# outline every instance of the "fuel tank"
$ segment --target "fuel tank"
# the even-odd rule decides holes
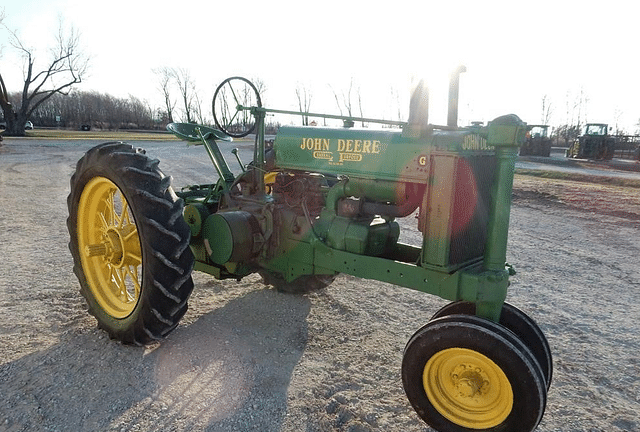
[[[276,168],[345,175],[368,179],[423,183],[428,181],[431,156],[435,154],[455,154],[460,157],[487,156],[493,154],[493,149],[487,145],[486,139],[478,134],[478,129],[443,130],[431,129],[422,136],[417,138],[404,136],[401,131],[347,128],[300,127],[282,126],[276,138],[274,144]]]

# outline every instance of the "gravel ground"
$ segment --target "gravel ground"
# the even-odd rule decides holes
[[[445,301],[435,297],[382,283],[341,276],[327,289],[307,296],[286,295],[263,287],[256,275],[240,281],[219,281],[197,272],[189,309],[180,326],[161,344],[140,348],[121,345],[96,328],[95,320],[87,313],[72,268],[66,229],[66,198],[75,162],[94,142],[6,139],[0,150],[0,431],[9,431],[413,431],[430,431],[413,411],[405,397],[399,375],[403,346]],[[636,267],[640,246],[640,190],[518,176],[514,193],[508,259],[517,269],[507,300],[527,312],[544,330],[554,354],[554,378],[539,431],[640,431],[640,339],[639,274]],[[175,185],[205,181],[212,171],[204,155],[177,142],[147,142],[138,144],[162,160],[161,169],[175,177]],[[413,219],[402,224],[415,227]]]

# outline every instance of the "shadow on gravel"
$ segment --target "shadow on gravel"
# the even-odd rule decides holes
[[[0,367],[0,430],[13,431],[38,430],[75,431],[97,430],[180,431],[202,430],[213,431],[248,430],[278,431],[287,411],[287,391],[293,371],[307,344],[307,316],[310,310],[310,301],[306,297],[288,295],[265,289],[251,292],[201,317],[190,326],[181,326],[158,346],[145,348],[126,346],[111,340],[101,331],[95,330],[85,334],[71,335],[54,347],[25,357]]]

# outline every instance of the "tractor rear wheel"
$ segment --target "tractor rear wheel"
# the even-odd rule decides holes
[[[86,299],[90,313],[96,317],[99,327],[107,331],[111,337],[126,343],[142,345],[162,338],[175,328],[187,309],[187,300],[193,288],[191,274],[194,259],[189,246],[190,229],[182,217],[183,204],[170,187],[171,178],[164,175],[158,168],[159,161],[150,159],[143,150],[120,142],[103,144],[89,150],[78,162],[71,180],[71,191],[67,199],[69,214],[67,224],[70,236],[69,246],[74,260],[74,271],[79,280],[82,294]]]
[[[501,431],[533,431],[542,418],[546,403],[547,390],[541,368],[526,346],[511,332],[500,325],[472,315],[450,315],[430,321],[411,338],[405,349],[402,366],[402,377],[404,389],[411,404],[422,419],[439,432]]]

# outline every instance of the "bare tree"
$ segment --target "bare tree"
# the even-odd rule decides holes
[[[348,89],[346,91],[342,91],[340,97],[332,87],[331,88],[334,95],[335,100],[341,115],[343,115],[343,107],[346,112],[347,117],[352,117],[353,105],[352,98],[353,84],[353,78],[351,78]],[[358,96],[359,94],[359,87],[358,89]]]
[[[80,83],[87,72],[88,64],[88,58],[82,54],[79,48],[80,44],[80,34],[72,27],[65,32],[62,20],[60,19],[58,31],[55,37],[55,44],[51,50],[51,58],[46,66],[37,67],[34,49],[28,47],[24,44],[15,31],[10,29],[0,21],[0,25],[9,33],[9,44],[20,53],[23,59],[24,82],[22,86],[20,101],[20,106],[16,107],[10,100],[6,84],[0,72],[0,107],[3,111],[7,129],[7,135],[21,136],[25,135],[25,125],[34,111],[43,103],[54,95],[59,94],[67,95],[74,85]]]
[[[228,86],[224,86],[219,89],[220,93],[215,101],[217,103],[213,107],[217,121],[222,125],[230,125],[230,121],[233,116],[231,112],[231,108],[229,105],[229,96],[227,90]]]
[[[623,114],[622,109],[621,111],[619,107],[616,107],[614,111],[615,127],[615,135],[624,135],[626,134],[624,128],[620,127],[620,120]]]
[[[147,102],[129,94],[129,98],[124,107],[123,124],[128,127],[150,129],[151,125],[148,120],[152,118],[152,110],[149,109]]]
[[[351,95],[353,87],[353,78],[351,78],[349,85],[349,87],[346,93],[343,90],[342,96],[343,102],[348,116],[352,116],[352,106]]]
[[[353,78],[351,78],[348,89],[347,88],[346,94],[343,90],[342,95],[342,101],[343,103],[348,116],[352,117],[352,106],[351,95],[353,87]]]
[[[331,89],[333,94],[339,111],[341,116],[343,115],[343,112],[337,92],[335,91],[331,85],[329,86]]]
[[[579,94],[575,98],[573,102],[572,109],[572,120],[571,124],[576,124],[579,128],[582,124],[582,120],[583,114],[586,122],[588,117],[586,113],[586,107],[590,99],[585,95],[584,88],[581,86],[579,90]]]
[[[174,71],[167,67],[162,67],[153,70],[159,79],[159,86],[161,91],[163,95],[166,112],[166,118],[169,123],[173,122],[173,112],[176,102],[172,99],[171,92],[172,82]]]
[[[544,95],[542,99],[542,115],[541,120],[543,125],[548,125],[550,121],[551,115],[553,112],[552,107],[552,103],[548,100],[548,95]]]
[[[206,123],[204,117],[202,113],[202,105],[199,97],[197,92],[194,91],[193,99],[193,111],[195,119],[198,124],[204,124]]]
[[[359,114],[361,118],[364,118],[362,103],[361,92],[361,90],[359,86],[357,89],[357,96],[358,102]],[[364,127],[366,126],[365,122],[362,122],[361,124],[363,128]]]
[[[303,113],[308,113],[310,110],[312,96],[309,90],[306,86],[302,84],[298,84],[295,91],[296,95],[298,101],[299,111]],[[309,116],[305,114],[302,114],[302,125],[307,126],[309,125]]]
[[[583,111],[586,112],[586,106],[590,99],[585,95],[583,87],[580,87],[579,94],[574,97],[571,91],[566,92],[565,106],[566,108],[566,124],[558,128],[558,136],[563,136],[566,141],[571,140],[580,135],[580,130],[582,129]],[[584,113],[585,121],[587,117]]]
[[[392,85],[390,87],[389,98],[387,104],[389,116],[391,120],[395,120],[400,121],[406,120],[402,107],[400,95],[399,91]]]
[[[265,83],[262,79],[255,77],[251,79],[251,80],[259,94],[262,101],[264,104],[264,98],[267,91],[267,87]]]
[[[127,98],[117,98],[107,94],[101,94],[94,91],[86,92],[74,90],[68,95],[56,94],[40,105],[32,114],[32,119],[40,125],[52,127],[57,126],[78,128],[84,126],[110,130],[128,128],[151,129],[157,126],[154,118],[155,111],[146,100],[142,100],[132,95]],[[15,92],[10,95],[11,100],[19,99],[20,94]],[[165,114],[163,110],[157,118],[166,121]],[[56,121],[59,116],[60,121]]]
[[[194,106],[195,106],[194,96],[196,92],[194,83],[188,70],[181,68],[173,69],[173,76],[179,89],[182,101],[182,105],[187,123],[192,123],[194,120],[193,116],[195,110]]]

